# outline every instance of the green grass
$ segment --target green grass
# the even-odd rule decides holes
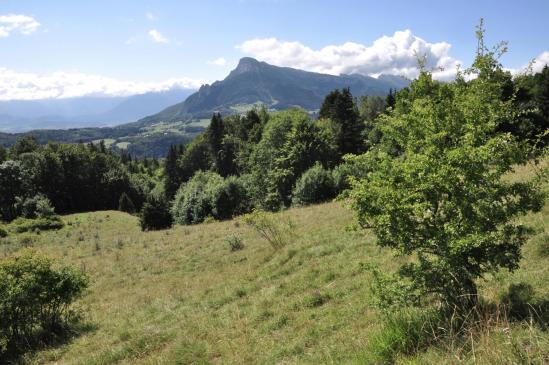
[[[377,339],[382,323],[380,314],[372,304],[369,288],[371,277],[361,264],[368,263],[381,266],[384,271],[394,270],[401,260],[376,246],[372,233],[350,229],[355,222],[351,212],[337,202],[310,207],[291,209],[280,214],[294,223],[296,233],[288,245],[276,252],[240,219],[186,227],[179,226],[167,231],[142,233],[135,217],[119,212],[97,212],[64,216],[65,228],[55,232],[43,232],[21,242],[17,234],[3,238],[0,244],[0,256],[7,256],[29,246],[89,272],[92,281],[89,291],[77,304],[93,330],[84,332],[69,343],[30,354],[20,360],[25,363],[80,364],[306,364],[372,363],[374,357],[368,350],[371,341]],[[445,343],[411,355],[396,357],[397,364],[543,363],[549,361],[549,333],[526,321],[513,322],[502,318],[478,330],[465,342]],[[537,232],[525,247],[521,268],[514,273],[501,272],[480,283],[482,295],[495,304],[511,283],[529,283],[534,289],[536,298],[549,300],[549,256],[539,254],[539,245],[546,245],[549,205],[540,213],[531,215],[523,219]],[[226,239],[232,235],[240,237],[245,248],[232,252]]]

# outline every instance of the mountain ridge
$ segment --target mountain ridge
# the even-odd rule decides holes
[[[223,80],[201,86],[199,90],[180,103],[171,106],[157,113],[140,120],[144,124],[152,124],[162,122],[173,122],[185,120],[209,118],[213,112],[219,112],[223,114],[233,114],[237,113],[247,106],[262,104],[270,109],[279,110],[294,107],[299,107],[310,111],[319,109],[323,99],[330,91],[339,88],[349,87],[354,96],[371,95],[387,95],[390,89],[400,89],[409,85],[409,80],[398,76],[382,75],[378,78],[358,74],[342,75],[337,76],[301,70],[293,68],[276,66],[248,57],[243,57],[239,62],[236,68]]]

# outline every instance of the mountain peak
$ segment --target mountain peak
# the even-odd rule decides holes
[[[260,65],[259,61],[251,57],[244,57],[242,58],[241,58],[236,69],[231,73],[235,74],[239,74],[252,71],[257,70]]]

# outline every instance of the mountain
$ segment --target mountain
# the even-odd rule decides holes
[[[142,123],[149,124],[197,119],[210,118],[212,113],[217,111],[223,114],[231,114],[238,113],[253,105],[264,104],[267,108],[277,110],[298,107],[308,110],[315,110],[319,109],[324,97],[331,91],[337,88],[349,87],[354,96],[369,95],[387,95],[390,89],[400,89],[408,85],[409,81],[401,77],[385,75],[376,78],[355,74],[338,76],[304,71],[291,68],[275,66],[246,57],[241,59],[237,67],[224,80],[215,82],[210,85],[204,85],[195,93],[191,95],[184,101],[165,109],[159,113],[142,119]]]
[[[37,129],[56,129],[113,126],[136,121],[141,118],[156,112],[183,100],[196,90],[184,89],[172,89],[164,92],[153,92],[125,97],[83,97],[59,99],[27,100],[0,101],[0,131],[7,132],[22,132]]]

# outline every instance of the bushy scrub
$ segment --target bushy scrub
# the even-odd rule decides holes
[[[195,224],[203,222],[205,218],[211,215],[213,210],[212,201],[213,192],[218,189],[223,183],[223,178],[216,173],[210,172],[198,171],[188,182],[180,187],[176,194],[174,202],[171,210],[174,222],[178,224]]]
[[[213,189],[211,198],[212,214],[216,219],[221,220],[229,219],[235,216],[249,212],[251,208],[250,197],[243,181],[236,177],[232,176],[225,179],[221,184],[217,184]]]
[[[0,238],[4,238],[8,236],[8,233],[6,229],[2,227],[0,227]]]
[[[71,267],[59,266],[51,260],[33,251],[28,251],[19,256],[1,260],[0,265],[0,358],[9,350],[32,342],[33,337],[40,332],[48,334],[60,333],[71,314],[71,304],[80,297],[88,285],[88,276],[80,270]]]
[[[253,212],[244,216],[244,221],[248,226],[252,228],[264,239],[271,245],[274,250],[279,250],[286,246],[293,233],[294,226],[291,221],[284,222],[272,213],[259,210],[254,210]]]
[[[215,219],[220,220],[228,219],[234,216],[248,212],[250,209],[249,197],[245,186],[242,180],[235,177],[229,177],[224,179],[218,174],[214,172],[207,172],[199,171],[193,176],[189,182],[181,186],[176,195],[172,209],[172,213],[175,223],[182,224],[195,224],[203,222],[206,218],[211,216]]]
[[[144,231],[160,230],[170,228],[173,223],[168,202],[164,198],[160,197],[150,196],[144,204],[141,211],[140,220],[141,229]]]
[[[37,194],[36,196],[22,200],[20,204],[21,215],[25,218],[33,219],[34,218],[46,218],[51,217],[55,215],[54,209],[49,199],[41,194]]]
[[[32,232],[39,231],[56,230],[60,229],[64,227],[64,223],[62,219],[56,215],[46,217],[40,217],[35,219],[31,219],[20,217],[13,221],[10,225],[15,233]]]
[[[293,192],[293,205],[305,205],[323,202],[331,199],[335,197],[336,193],[334,180],[331,171],[325,169],[319,164],[316,165],[304,172],[296,183]]]

